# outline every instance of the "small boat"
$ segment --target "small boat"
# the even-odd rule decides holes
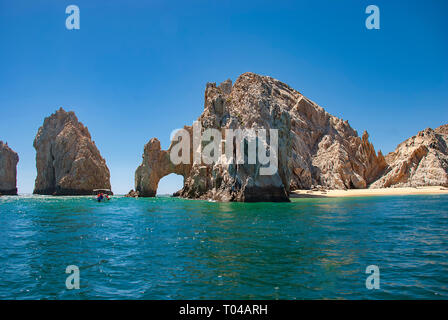
[[[111,198],[110,196],[112,193],[110,189],[94,189],[93,192],[95,196],[95,200],[99,202],[109,201]]]

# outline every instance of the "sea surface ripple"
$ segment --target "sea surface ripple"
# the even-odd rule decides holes
[[[166,197],[131,199],[117,196],[107,203],[97,203],[90,197],[10,196],[0,197],[0,299],[448,299],[448,195],[419,195],[329,199],[296,199],[290,203],[217,203]],[[67,290],[65,283],[68,274],[64,272],[69,264],[80,268],[80,290]],[[368,290],[365,283],[368,276],[365,272],[368,265],[377,265],[380,269],[380,290]]]

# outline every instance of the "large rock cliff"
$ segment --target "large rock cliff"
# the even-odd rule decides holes
[[[264,106],[262,112],[255,114],[254,109],[259,109],[259,94],[270,94],[259,92],[260,88],[253,81],[251,74],[247,74],[248,78],[240,77],[233,87],[230,79],[218,86],[214,83],[210,83],[206,86],[204,110],[198,121],[201,127],[201,134],[207,129],[217,129],[221,134],[222,139],[226,140],[226,129],[232,129],[253,128],[257,133],[259,129],[277,129],[279,146],[277,154],[278,168],[275,173],[267,175],[260,174],[260,169],[266,167],[257,159],[256,163],[251,164],[247,161],[241,164],[216,162],[212,164],[206,164],[202,161],[198,163],[193,163],[193,135],[194,127],[190,126],[183,127],[190,134],[190,164],[173,165],[169,156],[172,148],[177,142],[172,142],[170,148],[166,151],[160,151],[160,144],[157,139],[152,139],[145,147],[142,165],[136,170],[136,189],[141,196],[155,196],[158,182],[163,176],[173,172],[184,176],[184,187],[175,194],[184,198],[204,199],[211,199],[221,201],[242,201],[246,202],[261,201],[289,201],[288,197],[290,173],[287,163],[291,153],[290,138],[290,116],[276,104]],[[236,142],[232,141],[228,144],[233,146]]]
[[[370,186],[372,188],[399,187],[439,186],[448,186],[448,125],[444,125],[434,130],[428,128],[399,144],[394,152],[389,153],[386,157],[387,167],[384,174]]]
[[[12,150],[9,146],[1,141],[0,142],[0,195],[17,195],[17,164],[19,160],[17,153]]]
[[[385,160],[381,152],[376,153],[374,147],[368,140],[369,135],[365,131],[361,139],[348,122],[331,115],[318,105],[295,90],[277,80],[267,77],[254,76],[265,86],[271,89],[271,97],[265,103],[275,103],[288,113],[291,118],[292,155],[289,165],[292,172],[290,184],[291,189],[309,189],[317,185],[330,189],[364,188],[376,179],[383,171],[386,165]]]
[[[49,117],[45,118],[43,126],[39,129],[34,141],[34,147],[36,150],[36,157],[37,175],[34,192],[35,194],[54,195],[91,195],[94,189],[110,189],[110,173],[105,161],[101,156],[99,151],[93,141],[87,128],[83,124],[79,122],[76,116],[73,112],[66,112],[61,108]]]
[[[250,128],[255,130],[266,129],[277,129],[279,146],[278,151],[278,171],[272,175],[259,175],[261,163],[251,164],[194,164],[180,168],[169,164],[169,151],[161,151],[157,140],[152,140],[145,147],[142,165],[136,170],[136,189],[142,196],[155,196],[158,181],[165,175],[173,172],[184,175],[184,188],[175,194],[183,197],[192,198],[214,199],[221,201],[287,201],[290,188],[310,188],[314,185],[321,185],[328,188],[364,188],[378,177],[387,165],[381,153],[377,155],[365,132],[361,139],[347,122],[330,115],[317,105],[289,86],[273,78],[252,73],[244,73],[238,78],[234,85],[228,80],[218,85],[211,83],[206,85],[204,110],[198,120],[203,130],[209,128],[216,128],[222,132],[226,129]]]

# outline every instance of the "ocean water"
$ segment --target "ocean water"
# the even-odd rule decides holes
[[[420,195],[332,199],[296,199],[290,203],[218,203],[165,197],[141,199],[114,197],[109,203],[98,203],[89,197],[58,197],[36,196],[0,197],[0,299],[448,299],[448,195],[433,196]],[[64,272],[69,264],[80,268],[80,290],[67,290],[65,283],[68,274]],[[366,289],[367,265],[377,265],[380,271],[380,289]]]

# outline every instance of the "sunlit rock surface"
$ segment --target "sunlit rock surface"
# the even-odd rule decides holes
[[[0,195],[17,195],[17,164],[19,160],[18,154],[10,148],[7,143],[0,141]]]
[[[410,138],[399,144],[394,152],[389,153],[386,157],[387,167],[383,176],[371,185],[372,188],[399,187],[439,186],[448,186],[448,125],[444,125],[434,130],[430,128],[420,131],[417,135]]]
[[[290,188],[310,188],[314,185],[319,185],[329,188],[364,188],[378,177],[387,165],[381,153],[377,155],[365,132],[361,139],[347,122],[333,116],[294,89],[276,79],[251,73],[245,73],[238,78],[234,85],[228,80],[218,85],[211,83],[206,85],[204,110],[198,120],[203,128],[230,129],[246,128],[261,129],[277,129],[279,133],[278,170],[276,174],[269,176],[259,175],[260,164],[227,165],[217,164],[212,165],[196,164],[180,170],[170,166],[167,151],[161,151],[158,144],[154,144],[153,139],[145,148],[142,165],[136,170],[136,188],[142,195],[154,196],[159,179],[168,173],[180,171],[184,178],[184,186],[176,195],[189,198],[212,199],[222,201],[287,201]]]
[[[37,177],[35,183],[34,193],[48,195],[88,195],[92,194],[94,189],[110,189],[110,173],[105,161],[101,156],[99,151],[92,139],[88,130],[83,124],[79,122],[76,116],[73,112],[66,112],[61,108],[49,117],[45,118],[43,126],[39,129],[34,141],[34,147],[36,150],[36,155]]]

